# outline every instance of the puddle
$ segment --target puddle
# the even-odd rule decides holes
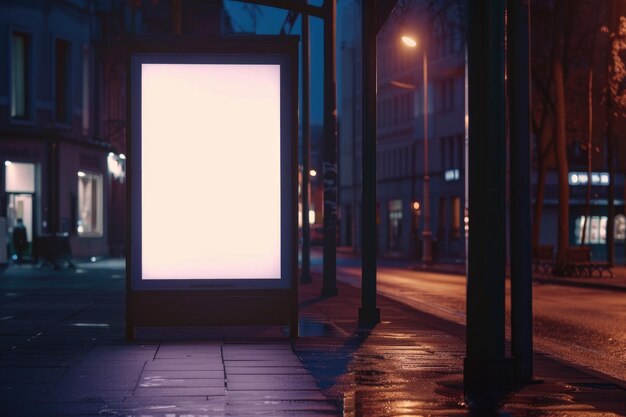
[[[299,335],[302,337],[323,337],[339,336],[339,333],[335,327],[332,323],[323,321],[319,321],[305,317],[301,317],[299,321]]]

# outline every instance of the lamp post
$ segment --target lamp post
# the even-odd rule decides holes
[[[422,263],[427,264],[432,263],[432,233],[430,227],[430,189],[429,185],[430,179],[429,175],[428,146],[428,55],[425,43],[422,50],[423,62],[423,94],[424,140],[423,138],[424,154],[423,205],[424,223],[422,234],[423,245],[422,246]],[[404,45],[411,48],[417,47],[417,40],[411,36],[405,35],[400,38]]]

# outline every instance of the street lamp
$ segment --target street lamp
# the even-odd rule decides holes
[[[430,229],[430,202],[429,181],[428,148],[428,55],[425,41],[422,49],[423,63],[423,92],[424,142],[424,162],[423,201],[424,227],[422,233],[423,242],[422,249],[422,263],[427,264],[432,263],[432,233]],[[417,41],[414,37],[404,34],[401,38],[402,43],[407,47],[413,48],[417,47]]]

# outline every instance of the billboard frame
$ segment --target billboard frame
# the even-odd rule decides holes
[[[127,54],[126,110],[127,116],[127,215],[130,220],[127,224],[126,277],[126,339],[134,339],[138,328],[280,325],[289,325],[290,337],[296,337],[298,332],[297,213],[298,69],[298,36],[262,36],[254,35],[197,40],[181,38],[162,40],[143,40],[130,43]],[[238,64],[280,64],[280,188],[281,226],[280,245],[281,257],[280,276],[276,279],[251,279],[239,278],[217,279],[185,279],[177,276],[170,279],[142,280],[142,274],[141,153],[141,63]]]

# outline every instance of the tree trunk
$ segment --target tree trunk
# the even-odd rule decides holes
[[[556,261],[557,271],[562,269],[565,263],[566,254],[569,244],[569,194],[567,148],[566,125],[566,108],[564,82],[564,74],[562,54],[563,54],[563,28],[561,20],[562,13],[558,10],[562,8],[562,4],[561,7],[557,6],[557,12],[555,15],[555,32],[551,66],[554,90],[555,112],[555,147],[557,164],[558,184],[558,200],[557,253]]]
[[[588,138],[586,147],[587,155],[587,179],[586,194],[584,218],[582,226],[582,230],[581,245],[585,245],[588,237],[586,233],[588,224],[590,224],[590,212],[592,176],[592,161],[593,139],[593,63],[593,59],[590,59],[590,65],[588,73]]]
[[[606,232],[607,256],[607,262],[612,266],[614,263],[614,232],[615,210],[614,202],[615,194],[615,183],[614,185],[615,169],[615,117],[616,109],[613,95],[610,88],[607,88],[607,95],[606,99],[607,103],[607,132],[606,136],[607,142],[607,169],[609,173],[609,183],[607,196],[608,200],[607,213],[607,228]],[[609,11],[608,26],[610,34],[618,34],[620,16],[626,15],[626,6],[622,3],[616,0],[611,0],[609,4]],[[608,60],[608,80],[615,76],[616,64],[613,60],[612,51],[613,47],[613,41],[609,41],[609,48],[607,48]]]
[[[607,167],[609,175],[609,181],[607,197],[608,201],[607,212],[606,241],[607,249],[607,261],[611,267],[614,263],[614,230],[615,208],[614,202],[615,196],[615,188],[614,179],[615,175],[614,152],[614,144],[612,127],[608,127],[609,131],[607,135]],[[609,121],[608,125],[611,126],[612,124],[610,120],[612,116],[608,115]]]
[[[607,158],[607,170],[609,174],[609,182],[607,194],[607,218],[606,239],[607,261],[612,267],[614,260],[614,220],[615,216],[614,209],[614,179],[615,171],[613,162],[614,158],[614,143],[613,139],[615,135],[614,128],[614,97],[612,96],[611,89],[606,87],[606,116],[607,130],[606,134]],[[609,12],[609,33],[616,33],[617,29],[617,22],[615,17],[616,7],[615,1],[610,1]],[[608,49],[607,47],[608,61],[608,69],[607,80],[611,80],[612,74],[611,75],[613,65],[611,51],[612,46],[610,41]]]
[[[537,168],[538,172],[535,193],[535,203],[533,215],[532,236],[532,248],[534,252],[538,249],[540,242],[541,221],[543,205],[545,194],[545,182],[547,175],[547,167],[546,160],[548,152],[548,147],[550,147],[549,135],[551,131],[550,125],[544,120],[537,136],[538,143],[537,146]]]

